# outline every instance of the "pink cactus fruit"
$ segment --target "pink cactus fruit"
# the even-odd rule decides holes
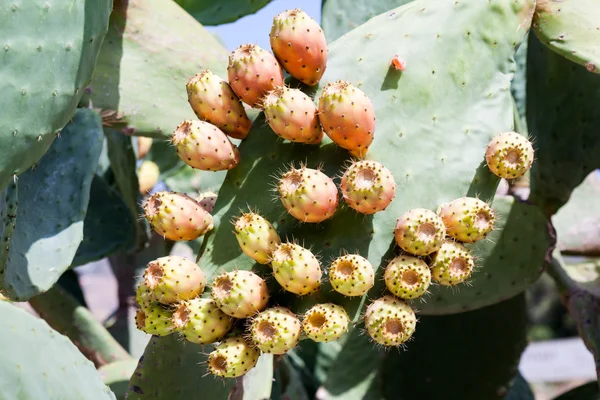
[[[386,209],[395,197],[396,184],[392,174],[387,168],[377,161],[367,160],[361,160],[353,163],[343,174],[340,187],[344,200],[350,207],[359,212],[365,214],[372,214]]]
[[[404,299],[413,299],[418,298],[427,292],[431,282],[431,272],[427,264],[419,258],[406,255],[400,255],[391,260],[388,264],[384,273],[385,284],[388,290],[397,297]]]
[[[441,218],[434,212],[430,210],[422,208],[416,208],[408,211],[397,219],[394,232],[396,242],[401,249],[411,254],[419,256],[423,256],[431,254],[439,249],[446,235],[446,228]]]
[[[210,192],[204,192],[199,195],[196,199],[196,200],[204,210],[211,214],[213,213],[214,208],[217,198],[218,197],[216,193],[212,192],[208,191]]]
[[[220,340],[229,332],[233,325],[234,319],[221,311],[212,299],[199,297],[179,303],[173,314],[173,324],[178,332],[189,342],[200,344],[209,344]]]
[[[325,303],[321,304],[317,304],[309,309],[304,315],[302,323],[304,333],[309,338],[316,342],[329,342],[337,340],[343,336],[347,332],[349,324],[349,318],[343,307],[332,303]]]
[[[151,291],[153,297],[159,302],[166,305],[177,303],[184,300],[188,300],[199,296],[204,291],[206,284],[206,278],[200,267],[194,262],[182,256],[172,255],[158,258],[148,263],[143,275],[144,283]]]
[[[372,339],[377,343],[386,346],[398,346],[409,340],[413,335],[416,328],[416,315],[410,306],[404,301],[390,295],[385,295],[371,303],[367,308],[364,319],[367,332]]]
[[[371,263],[365,258],[357,254],[348,254],[336,258],[331,264],[329,270],[329,280],[334,290],[346,296],[361,296],[367,293],[374,285],[374,269]]]
[[[216,376],[226,378],[236,378],[244,375],[250,370],[256,366],[261,352],[251,343],[241,336],[233,336],[225,339],[219,343],[213,351],[209,354],[207,363],[209,372]]]
[[[214,228],[213,217],[201,207],[199,203],[185,194],[181,193],[163,191],[155,193],[146,199],[143,206],[145,217],[156,232],[167,239],[175,241],[186,241],[193,240],[205,234]]]
[[[297,345],[299,341],[302,328],[301,323],[297,316],[288,309],[283,307],[273,307],[263,311],[252,318],[249,330],[249,335],[252,341],[258,349],[265,353],[280,355],[286,353]]]
[[[245,139],[251,129],[252,123],[248,117],[242,103],[230,86],[225,80],[214,74],[209,70],[205,70],[190,79],[186,85],[189,104],[199,119],[206,121],[216,126],[226,134],[237,139]]]
[[[311,251],[297,244],[286,242],[275,247],[272,254],[271,265],[273,269],[273,274],[278,283],[287,291],[299,295],[305,295],[318,290],[321,284],[322,273],[319,261]]]
[[[493,229],[495,221],[495,213],[488,204],[479,199],[471,197],[462,197],[440,206],[437,213],[441,217],[446,228],[446,234],[461,242],[470,243],[484,239]]]
[[[273,248],[280,244],[281,240],[279,235],[271,223],[259,214],[253,212],[243,213],[243,214],[234,221],[235,236],[242,251],[257,262],[261,264],[267,264],[270,262]]]
[[[204,121],[194,120],[187,120],[180,124],[172,135],[171,141],[174,145],[180,159],[193,168],[208,171],[215,171],[228,170],[234,168],[240,162],[240,154],[238,149],[220,129],[214,125]]]
[[[446,240],[438,251],[431,257],[430,265],[433,281],[445,286],[454,286],[464,282],[469,279],[472,274],[474,267],[474,260],[468,249],[463,245],[452,240]]]
[[[241,270],[237,271],[225,272],[216,277],[211,287],[211,291],[212,298],[221,311],[230,316],[241,319],[249,317],[264,309],[267,305],[269,298],[269,293],[265,281],[252,271]]]
[[[486,162],[491,172],[501,178],[508,179],[514,179],[523,176],[531,167],[534,160],[534,150],[531,142],[525,137],[515,132],[505,132],[497,135],[490,141],[486,151]]]

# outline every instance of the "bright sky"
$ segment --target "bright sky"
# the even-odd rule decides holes
[[[205,27],[211,32],[216,32],[226,44],[227,48],[231,51],[243,44],[249,43],[256,44],[265,49],[270,51],[269,34],[273,18],[279,13],[288,9],[299,8],[306,12],[308,15],[320,23],[321,15],[321,0],[274,0],[256,13],[244,17],[233,23],[211,27]]]

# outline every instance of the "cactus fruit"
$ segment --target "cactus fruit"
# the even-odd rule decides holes
[[[319,261],[311,251],[296,244],[287,242],[281,244],[274,248],[272,255],[271,264],[274,276],[277,281],[285,290],[298,295],[305,295],[320,289],[322,273]]]
[[[416,208],[408,211],[397,219],[394,232],[396,242],[401,249],[411,254],[419,256],[423,256],[431,254],[439,249],[446,235],[446,229],[443,220],[434,212],[430,210],[422,208]]]
[[[388,290],[397,297],[404,299],[412,299],[420,297],[427,292],[431,282],[431,272],[427,264],[419,258],[406,255],[399,255],[390,261],[384,273],[385,284]]]
[[[495,221],[495,213],[488,204],[476,198],[470,197],[462,197],[440,206],[437,213],[441,217],[446,228],[446,234],[461,242],[470,243],[484,239],[493,229]]]
[[[164,336],[168,335],[174,332],[175,328],[172,321],[173,311],[160,304],[155,304],[144,309],[141,308],[136,311],[135,321],[138,329],[151,335]]]
[[[139,190],[142,195],[147,194],[157,184],[159,180],[160,172],[159,168],[157,164],[148,160],[144,160],[141,164],[138,170],[138,174]]]
[[[223,338],[229,331],[232,328],[234,320],[220,310],[212,299],[202,298],[199,297],[179,303],[173,315],[173,323],[176,329],[190,342],[200,344],[206,344],[213,343]]]
[[[305,314],[302,322],[303,330],[307,337],[316,342],[328,342],[337,340],[348,330],[349,318],[344,308],[338,305],[331,303],[325,303],[323,304],[318,304],[310,308]]]
[[[137,157],[138,159],[142,159],[147,155],[151,148],[153,143],[153,139],[149,137],[138,136],[136,141],[137,147]]]
[[[253,272],[244,270],[226,272],[216,277],[213,283],[211,292],[212,298],[221,311],[230,316],[237,318],[246,318],[251,316],[264,309],[267,305],[269,298],[269,293],[265,281]]]
[[[143,205],[145,217],[157,233],[170,240],[177,241],[186,241],[193,240],[205,234],[214,228],[213,217],[201,207],[199,203],[185,194],[181,193],[163,191],[155,193],[146,199]]]
[[[365,258],[357,254],[347,254],[337,258],[331,263],[329,271],[329,280],[334,290],[346,296],[361,296],[367,293],[374,285],[374,269],[370,262]]]
[[[262,352],[279,355],[284,354],[288,351],[296,346],[299,340],[302,328],[300,320],[289,309],[282,307],[272,307],[258,314],[252,319],[249,330],[250,336],[253,342]]]
[[[411,338],[416,328],[416,315],[410,306],[404,301],[396,298],[390,295],[385,295],[371,303],[366,309],[364,319],[367,332],[374,341],[385,346],[399,346]]]
[[[146,309],[158,301],[154,297],[153,292],[143,280],[137,285],[135,298],[136,302],[141,309]]]
[[[278,61],[271,53],[257,45],[249,44],[245,44],[240,46],[230,54],[227,70],[229,83],[231,88],[243,102],[254,108],[261,108],[264,96],[270,91],[284,83],[284,78],[282,69]]]
[[[236,238],[242,251],[257,262],[261,264],[269,264],[271,257],[272,249],[282,242],[279,235],[270,222],[260,215],[253,212],[243,213],[243,214],[234,221],[234,226]]]
[[[216,126],[226,134],[237,139],[245,139],[251,129],[252,123],[248,117],[242,103],[230,86],[225,80],[214,74],[209,70],[205,70],[190,79],[186,85],[189,104],[199,119],[206,121]]]
[[[206,284],[206,278],[200,267],[194,262],[184,257],[173,255],[159,258],[148,263],[143,275],[145,286],[149,288],[152,292],[152,296],[159,302],[167,305],[194,298],[199,296],[204,291]]]
[[[196,200],[205,211],[212,214],[217,198],[217,194],[213,192],[204,192],[199,195],[196,199]]]
[[[328,52],[325,35],[317,22],[299,8],[282,12],[274,17],[270,35],[270,43],[274,54],[286,71],[293,77],[307,85],[314,86],[319,82],[326,68]]]
[[[355,157],[364,158],[374,138],[376,123],[375,112],[371,101],[365,93],[347,81],[338,80],[325,86],[320,97],[318,106],[319,118],[323,129],[333,142],[347,150]]]
[[[396,185],[392,173],[387,168],[377,161],[366,160],[354,162],[345,172],[342,177],[340,187],[344,200],[350,207],[363,214],[372,214],[386,209],[395,196]]]
[[[490,142],[486,151],[486,162],[491,172],[500,178],[509,179],[514,179],[524,175],[531,167],[534,160],[534,151],[531,142],[523,136],[515,132],[505,132],[495,136]]]
[[[337,188],[332,179],[319,170],[307,168],[303,166],[300,169],[292,168],[283,174],[280,179],[277,187],[282,204],[291,215],[302,222],[311,223],[316,223],[321,222],[333,216],[338,205],[338,193]]]
[[[238,149],[220,129],[214,125],[204,121],[194,120],[186,120],[177,127],[171,138],[180,159],[190,166],[199,170],[214,171],[228,170],[234,168],[240,162],[240,154]]]
[[[316,107],[312,99],[299,89],[294,89],[284,86],[280,86],[267,93],[265,97],[263,106],[266,120],[273,131],[282,138],[294,142],[310,144],[317,144],[321,142],[324,136],[320,123]]]
[[[465,281],[471,276],[474,266],[474,259],[465,246],[457,242],[450,240],[446,240],[438,251],[433,255],[430,263],[432,279],[439,284],[446,286],[453,286]]]
[[[214,375],[226,378],[234,378],[239,377],[247,373],[250,369],[254,368],[258,360],[260,353],[253,345],[240,336],[233,336],[225,339],[217,345],[215,349],[208,355],[208,370]]]

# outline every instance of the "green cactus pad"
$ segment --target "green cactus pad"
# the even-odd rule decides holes
[[[251,269],[255,263],[239,250],[229,221],[248,205],[272,222],[282,237],[294,238],[319,254],[324,266],[345,250],[363,255],[375,266],[381,267],[390,258],[394,243],[394,224],[397,218],[409,209],[422,207],[434,210],[441,204],[464,195],[478,195],[484,200],[493,197],[499,180],[486,169],[484,158],[486,146],[494,135],[513,128],[513,102],[510,92],[510,81],[515,69],[513,54],[526,31],[517,27],[528,24],[532,5],[532,0],[480,2],[441,2],[433,0],[418,0],[379,16],[330,44],[328,65],[322,84],[339,79],[346,79],[366,93],[374,105],[377,118],[375,138],[366,157],[378,161],[391,170],[397,183],[396,198],[385,211],[366,216],[346,207],[340,207],[334,217],[319,224],[299,224],[287,215],[279,200],[268,194],[277,180],[273,177],[287,169],[290,162],[305,162],[310,169],[320,165],[329,177],[339,177],[347,163],[347,152],[335,145],[327,138],[318,146],[289,143],[278,139],[261,116],[254,122],[253,131],[240,145],[241,163],[229,172],[220,191],[215,208],[215,233],[210,236],[200,264],[209,276],[219,269]],[[346,306],[351,320],[360,314],[361,300],[346,298],[330,290],[327,282],[318,294],[305,297],[302,304],[291,303],[295,311],[300,311],[317,302],[332,302]],[[407,61],[407,69],[402,73],[391,66],[391,60],[397,52]],[[447,298],[448,303],[435,302],[439,313],[454,309],[453,299]],[[504,295],[499,292],[486,293],[496,301]],[[518,253],[514,255],[518,264],[529,262]]]
[[[565,1],[561,0],[538,0],[532,24],[533,30],[540,40],[553,51],[570,60],[585,67],[590,72],[600,74],[600,6],[596,0]]]
[[[115,399],[114,395],[101,379],[93,364],[83,356],[77,347],[66,337],[53,330],[42,320],[28,313],[23,309],[4,301],[0,301],[0,318],[3,322],[3,329],[0,329],[0,342],[5,344],[0,361],[0,391],[3,399],[14,399],[33,400],[44,399],[85,400]]]
[[[227,50],[191,16],[173,1],[151,0],[133,0],[116,3],[110,19],[109,31],[101,49],[93,79],[89,87],[93,107],[102,109],[106,114],[105,122],[110,123],[113,128],[142,136],[167,138],[183,120],[194,119],[195,115],[188,102],[185,86],[189,78],[206,68],[226,79]]]
[[[18,177],[19,205],[17,213],[17,223],[11,244],[0,288],[7,297],[16,300],[25,300],[50,288],[70,265],[83,238],[84,228],[84,220],[90,197],[90,188],[102,146],[102,130],[100,116],[90,109],[78,109],[71,123],[64,128],[60,136],[53,144],[35,167]]]
[[[0,220],[1,224],[0,237],[0,283],[3,276],[16,223],[18,204],[18,186],[13,182],[8,185],[0,194]]]
[[[178,4],[200,22],[204,25],[219,25],[233,22],[247,15],[255,13],[267,5],[272,0],[230,0],[226,2],[222,2],[210,0],[175,0]]]
[[[236,381],[232,379],[218,380],[208,373],[206,363],[208,354],[214,349],[214,345],[205,345],[204,347],[182,340],[175,335],[171,335],[162,338],[152,337],[129,383],[128,400],[163,399],[192,399],[197,397],[200,392],[203,398],[210,399],[226,399]]]
[[[529,200],[541,207],[549,217],[567,202],[574,188],[578,186],[591,171],[600,167],[600,136],[598,132],[600,128],[600,76],[588,72],[584,67],[574,64],[541,44],[534,35],[530,35],[528,46],[527,107],[527,122],[529,130],[534,133],[533,144],[536,154],[531,173],[531,194]]]
[[[103,381],[112,391],[116,396],[117,400],[125,400],[125,396],[127,391],[130,378],[137,367],[138,361],[136,360],[127,360],[125,361],[117,361],[103,366],[98,369],[98,371],[101,376]]]
[[[107,30],[108,20],[112,7],[112,1],[88,0],[72,3],[68,2],[35,0],[27,2],[5,2],[0,17],[0,36],[2,40],[2,77],[0,85],[1,96],[0,105],[4,115],[0,122],[0,191],[12,180],[14,174],[20,174],[37,162],[47,150],[59,132],[69,121],[92,75],[100,47]]]

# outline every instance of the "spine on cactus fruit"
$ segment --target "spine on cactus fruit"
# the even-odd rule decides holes
[[[256,366],[260,353],[258,349],[251,343],[241,336],[233,336],[225,339],[218,344],[215,349],[209,354],[207,363],[210,373],[217,376],[227,378],[236,378],[242,376]]]
[[[472,274],[475,263],[473,257],[465,246],[452,240],[445,240],[440,249],[432,256],[430,264],[433,281],[445,286],[453,286],[465,282]]]
[[[253,272],[242,270],[237,271],[226,272],[216,277],[213,283],[211,295],[217,306],[227,315],[237,318],[246,318],[251,316],[264,309],[267,305],[269,298],[269,293],[265,281]]]
[[[249,335],[252,341],[262,352],[266,353],[279,355],[284,354],[296,346],[299,341],[302,327],[299,319],[289,309],[282,307],[273,307],[263,311],[252,318],[249,329]]]
[[[270,35],[270,43],[274,54],[286,71],[293,77],[307,85],[314,86],[320,81],[326,69],[328,50],[325,36],[319,24],[299,8],[282,12],[274,17]]]
[[[205,234],[214,228],[213,217],[201,207],[199,203],[185,194],[172,192],[162,191],[153,194],[146,199],[143,205],[145,217],[156,232],[167,239],[175,241],[186,241],[193,240]]]
[[[234,168],[240,162],[240,154],[238,149],[218,127],[208,122],[196,120],[186,120],[178,126],[171,137],[171,141],[174,145],[180,159],[193,168],[209,171],[215,171],[228,170]]]
[[[260,264],[269,264],[271,257],[273,248],[282,243],[279,235],[271,223],[259,214],[254,212],[244,213],[233,222],[236,238],[240,247],[244,253]]]
[[[349,324],[349,318],[343,307],[332,303],[325,303],[323,304],[318,304],[310,308],[305,314],[302,322],[303,330],[307,337],[316,342],[328,342],[340,339],[347,331]]]
[[[199,297],[179,303],[173,314],[173,323],[176,329],[184,338],[190,342],[200,344],[209,344],[220,340],[229,332],[233,325],[234,319],[224,313],[220,310],[212,299],[202,298]]]
[[[344,200],[350,207],[359,212],[365,214],[372,214],[386,209],[395,197],[396,184],[391,171],[377,161],[365,160],[353,163],[343,174],[340,187]]]
[[[283,71],[277,59],[269,52],[256,45],[250,44],[246,44],[240,46],[230,54],[227,68],[229,84],[232,89],[243,102],[254,108],[262,108],[263,99],[266,93],[278,86],[282,85],[284,81]]]
[[[148,263],[143,275],[144,279],[144,285],[150,289],[153,297],[159,302],[167,305],[194,298],[199,296],[204,291],[206,284],[206,278],[200,267],[194,262],[184,257],[173,255],[159,258]]]
[[[367,293],[374,285],[374,269],[371,263],[365,258],[357,254],[347,254],[337,258],[331,263],[329,271],[329,280],[334,290],[346,296],[361,296]]]
[[[386,295],[374,301],[367,307],[364,318],[367,332],[372,339],[377,343],[386,346],[398,346],[404,343],[410,339],[414,333],[416,326],[416,315],[410,306],[404,301],[396,298],[390,295]]]
[[[384,273],[384,278],[387,289],[398,298],[405,299],[412,299],[420,297],[427,292],[431,282],[431,272],[427,264],[419,258],[405,255],[400,255],[390,261]]]
[[[273,275],[279,284],[287,291],[302,296],[316,291],[320,288],[321,284],[322,273],[319,261],[311,251],[301,246],[294,243],[287,242],[281,244],[274,248],[272,255],[271,264],[273,271]]]
[[[471,197],[462,197],[442,205],[438,209],[438,214],[441,218],[446,228],[446,234],[461,242],[470,243],[484,239],[493,229],[495,221],[495,213],[488,204],[479,199]]]
[[[285,86],[279,86],[266,94],[263,105],[266,121],[274,132],[282,138],[294,142],[309,144],[318,144],[322,141],[324,134],[319,120],[316,106],[311,98],[305,94],[299,89],[292,89]]]
[[[279,180],[277,188],[279,193],[281,202],[287,211],[294,217],[300,221],[307,223],[318,223],[330,218],[334,215],[339,202],[337,188],[332,179],[319,170],[309,168],[302,166],[300,169],[292,168],[283,174]]]
[[[226,81],[213,73],[209,70],[205,70],[190,79],[187,83],[186,88],[189,104],[199,119],[204,120],[216,126],[226,134],[237,139],[245,139],[250,131],[252,123],[248,117],[243,105],[241,101]]]
[[[421,208],[416,208],[408,211],[397,219],[394,232],[396,242],[400,248],[408,253],[419,256],[425,256],[437,251],[440,247],[446,235],[446,229],[443,221],[437,214],[430,210]]]
[[[531,142],[523,136],[515,132],[505,132],[497,135],[492,139],[488,145],[486,152],[486,162],[490,171],[498,177],[510,180],[523,176],[531,167],[534,160],[534,150]]]

